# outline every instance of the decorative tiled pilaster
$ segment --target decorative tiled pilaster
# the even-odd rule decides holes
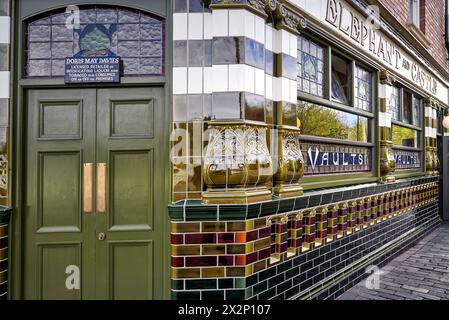
[[[393,144],[391,140],[391,122],[392,116],[388,109],[389,103],[390,103],[389,98],[391,95],[392,86],[394,81],[393,77],[389,71],[385,70],[380,73],[379,96],[379,127],[380,161],[381,181],[387,183],[394,182],[395,180],[394,173],[396,165],[394,158],[393,148]]]
[[[424,100],[425,116],[425,155],[426,173],[429,175],[438,175],[439,166],[439,162],[437,150],[437,127],[436,129],[437,121],[437,104],[435,100],[431,98],[427,98]]]
[[[292,12],[282,4],[278,4],[274,13],[275,20],[274,22],[276,29],[273,33],[273,48],[275,56],[275,71],[273,81],[273,95],[275,108],[276,120],[277,140],[272,142],[273,152],[277,155],[278,169],[274,177],[275,185],[273,190],[275,194],[281,197],[292,197],[302,195],[303,191],[302,187],[298,184],[298,180],[304,175],[304,161],[299,142],[300,131],[297,127],[297,118],[295,113],[297,101],[297,72],[298,47],[297,47],[299,31],[306,26],[305,19],[298,15]]]
[[[9,0],[0,0],[0,205],[7,205],[9,201],[8,196],[8,184],[9,170],[8,166],[9,156],[9,143],[8,138],[9,116],[10,82],[10,34],[11,20],[10,18],[11,8]]]

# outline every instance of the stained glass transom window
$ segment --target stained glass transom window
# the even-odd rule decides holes
[[[321,97],[324,97],[324,76],[325,72],[324,63],[324,48],[312,41],[302,36],[298,38],[298,90],[303,92]]]
[[[372,111],[372,73],[369,71],[357,65],[356,64],[355,79],[355,107],[359,109],[367,111]]]
[[[74,23],[69,13],[61,12],[52,14],[28,23],[27,28],[27,61],[25,75],[31,77],[59,77],[64,76],[64,65],[66,57],[101,56],[121,56],[123,63],[123,76],[147,76],[164,74],[164,40],[165,24],[162,19],[140,11],[113,7],[87,7],[80,10],[79,25]],[[72,22],[67,24],[67,20]]]

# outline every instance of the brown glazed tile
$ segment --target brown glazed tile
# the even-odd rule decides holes
[[[181,278],[200,278],[201,276],[201,269],[199,268],[172,268],[172,278],[176,279]]]
[[[174,233],[179,233],[196,232],[200,232],[200,223],[198,222],[195,222],[191,223],[172,223],[171,227],[171,231]]]
[[[202,222],[202,232],[225,232],[226,227],[226,223],[224,222]]]
[[[227,222],[227,230],[228,232],[237,231],[246,231],[246,225],[245,221],[234,221],[230,222]]]
[[[210,244],[212,245],[202,245],[202,255],[222,254],[225,254],[226,252],[226,248],[224,244],[220,245],[216,245]]]

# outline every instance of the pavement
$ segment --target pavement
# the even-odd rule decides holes
[[[337,300],[449,300],[449,223],[445,223],[421,240],[413,247],[409,249],[379,270],[375,270],[370,276],[337,298]]]

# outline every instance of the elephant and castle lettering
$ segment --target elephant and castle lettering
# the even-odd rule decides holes
[[[447,93],[444,94],[440,88],[437,80],[418,63],[409,58],[401,49],[381,32],[377,15],[374,11],[367,19],[357,13],[341,0],[322,0],[327,2],[325,20],[338,31],[351,39],[372,55],[378,60],[411,80],[425,90],[443,100],[447,99]]]

